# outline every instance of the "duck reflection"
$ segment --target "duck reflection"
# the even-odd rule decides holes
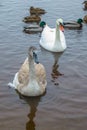
[[[28,115],[29,120],[26,124],[26,130],[35,130],[36,124],[35,125],[34,119],[36,116],[37,108],[41,99],[41,97],[45,95],[46,91],[42,96],[33,97],[29,97],[23,96],[17,92],[19,94],[19,98],[25,100],[29,106],[30,107],[30,111]]]

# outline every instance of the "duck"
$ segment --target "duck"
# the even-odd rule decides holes
[[[38,58],[36,52],[37,50],[35,46],[31,46],[30,48],[29,46],[28,52],[28,56],[25,60],[18,72],[15,75],[13,81],[13,83],[9,83],[8,86],[15,88],[21,95],[28,96],[32,97],[37,96],[43,95],[46,91],[47,82],[46,77],[46,72],[45,68],[43,64],[39,63]]]
[[[41,14],[45,14],[47,12],[43,9],[39,8],[34,8],[32,5],[30,8],[30,12],[31,16],[33,14],[39,14],[37,15]]]
[[[32,22],[34,22],[39,23],[41,20],[40,16],[36,15],[32,15],[24,17],[23,22],[27,23]]]
[[[56,22],[56,28],[51,28],[46,24],[41,34],[41,37],[39,42],[40,46],[47,50],[51,52],[62,52],[66,49],[67,45],[66,47],[66,42],[65,38],[64,33],[60,28],[60,24],[61,26],[63,24],[63,20],[61,19],[57,19]]]
[[[43,21],[41,21],[40,24],[31,24],[25,27],[24,26],[23,32],[30,34],[41,33],[42,32],[44,27],[46,23]]]
[[[87,15],[85,15],[83,19],[84,23],[87,23]]]
[[[82,24],[83,20],[80,18],[78,19],[76,20],[78,21],[71,21],[63,22],[64,28],[73,29],[78,29],[82,28]]]
[[[40,32],[42,32],[42,28],[38,25],[34,25],[34,26],[29,25],[28,27],[24,27],[23,32],[30,34],[42,33]]]
[[[84,4],[84,8],[82,9],[87,10],[87,1],[85,1],[81,4]]]

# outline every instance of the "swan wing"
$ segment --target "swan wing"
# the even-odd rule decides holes
[[[27,84],[29,81],[29,67],[28,58],[26,58],[26,59],[22,65],[18,73],[18,80],[20,84]]]
[[[26,59],[22,65],[19,71],[13,81],[16,86],[18,86],[20,84],[23,86],[21,87],[27,86],[29,83],[29,67],[28,58],[26,58]],[[46,86],[46,72],[44,66],[41,64],[40,63],[38,64],[35,63],[35,71],[37,80],[39,85],[43,84],[41,85]]]
[[[50,27],[46,25],[42,33],[40,42],[45,44],[54,42],[55,38],[55,29],[54,28],[50,28]]]
[[[47,84],[46,77],[46,73],[45,69],[43,65],[39,63],[40,64],[35,64],[36,77],[38,82],[39,86],[43,88],[41,89],[45,89]]]

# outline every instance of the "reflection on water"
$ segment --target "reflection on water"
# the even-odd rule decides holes
[[[41,97],[45,96],[46,92],[41,96],[33,97],[29,97],[23,96],[18,92],[17,92],[19,96],[19,98],[25,101],[26,101],[26,102],[29,106],[30,110],[28,115],[27,115],[29,119],[29,120],[26,124],[26,130],[35,130],[36,126],[34,119],[36,116],[37,108],[41,99]]]
[[[50,81],[54,82],[54,85],[59,85],[58,80],[57,82],[58,77],[63,75],[65,74],[62,74],[59,70],[59,60],[64,53],[65,52],[59,52],[57,53],[48,51],[41,47],[42,56],[43,55],[48,57],[46,58],[50,58],[50,54],[53,58],[53,63],[51,71],[52,71],[51,74],[52,80]]]
[[[34,119],[36,115],[37,109],[38,106],[40,101],[40,97],[32,97],[34,98],[29,98],[25,99],[29,105],[30,109],[30,111],[28,115],[29,120],[26,124],[26,130],[35,130],[35,124]]]
[[[54,57],[54,63],[52,67],[52,71],[51,75],[53,80],[51,81],[53,81],[55,85],[59,85],[58,81],[57,83],[56,80],[57,79],[59,78],[57,77],[64,75],[60,72],[59,72],[58,68],[59,70],[59,62],[58,64],[59,60],[59,59],[63,53],[64,52],[60,53],[52,53]]]
[[[8,0],[1,0],[0,3],[0,130],[59,130],[87,130],[87,25],[83,24],[82,30],[71,30],[65,29],[64,33],[66,38],[67,48],[65,52],[61,55],[44,51],[40,48],[39,43],[40,38],[38,34],[32,35],[34,34],[29,35],[22,32],[23,28],[25,24],[22,20],[25,16],[29,15],[29,7],[31,6],[40,7],[46,10],[48,12],[40,18],[45,21],[51,27],[55,27],[55,20],[58,18],[63,18],[64,21],[72,20],[76,20],[80,15],[81,19],[87,12],[82,11],[82,1],[84,0],[79,1],[73,0],[74,1],[67,0],[67,2],[64,0],[27,0],[23,1],[19,0],[18,1],[12,0],[6,1]],[[20,100],[18,96],[16,95],[14,90],[8,88],[7,85],[9,82],[13,80],[14,75],[19,69],[24,60],[27,55],[27,48],[32,45],[39,49],[40,49],[38,57],[40,62],[45,66],[47,74],[47,90],[45,96],[38,98],[33,99],[33,98],[26,99],[26,104],[21,103],[21,101],[25,103],[25,99],[26,98],[22,97],[24,100]],[[63,73],[64,75],[60,74]]]

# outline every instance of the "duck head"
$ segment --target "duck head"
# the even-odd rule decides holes
[[[80,17],[77,21],[77,23],[82,24],[83,21]]]
[[[41,21],[40,23],[40,27],[45,28],[43,27],[47,24],[46,23],[45,21]]]

